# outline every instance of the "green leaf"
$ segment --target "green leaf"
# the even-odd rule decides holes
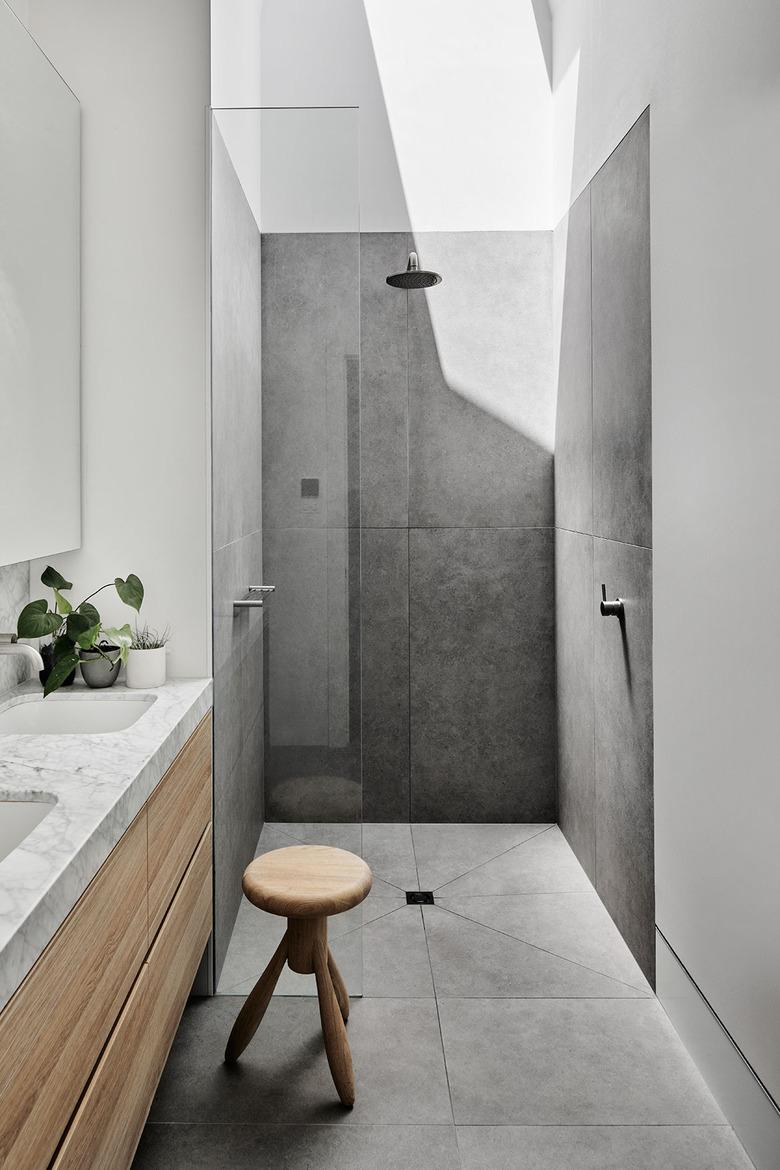
[[[48,611],[48,604],[46,600],[40,599],[29,603],[24,607],[19,616],[17,626],[17,636],[25,638],[37,638],[47,636],[59,630],[62,625],[62,617]]]
[[[121,627],[103,628],[103,634],[106,639],[120,648],[120,656],[123,664],[127,663],[128,650],[133,639],[133,634],[130,626],[127,623]]]
[[[54,590],[57,612],[62,615],[66,615],[72,612],[72,604],[64,597],[56,587]]]
[[[100,622],[90,627],[82,634],[77,639],[77,644],[82,649],[89,649],[93,647],[97,641],[100,633]]]
[[[57,591],[68,590],[72,588],[72,583],[68,581],[55,569],[48,565],[41,576],[41,580],[43,584]]]
[[[47,679],[44,688],[44,696],[47,696],[59,688],[72,671],[77,666],[79,659],[77,650],[71,649],[59,657]]]
[[[115,580],[115,585],[118,593],[122,601],[136,610],[140,611],[144,595],[144,588],[142,583],[136,575],[131,573],[126,580],[118,577]]]
[[[91,625],[99,624],[101,620],[100,615],[95,606],[88,602],[82,602],[77,608],[77,612],[81,615],[89,619]]]

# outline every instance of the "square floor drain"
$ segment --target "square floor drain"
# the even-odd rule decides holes
[[[434,904],[434,896],[432,892],[422,891],[407,891],[406,896],[407,904],[423,904],[430,905]]]

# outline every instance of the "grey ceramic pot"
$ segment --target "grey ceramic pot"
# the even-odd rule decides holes
[[[95,649],[81,650],[80,655],[80,665],[81,673],[85,683],[93,689],[111,687],[116,681],[121,665],[120,648],[108,645],[101,648],[102,653]]]

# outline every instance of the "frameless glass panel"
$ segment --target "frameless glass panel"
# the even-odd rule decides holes
[[[361,854],[360,609],[359,444],[360,440],[358,122],[356,109],[219,110],[214,113],[214,129],[230,158],[261,233],[261,301],[262,501],[262,583],[276,586],[263,611],[263,673],[265,825],[258,847],[263,851],[299,842],[334,845]],[[229,949],[220,991],[228,978],[234,987],[258,976],[281,936],[285,923],[243,904]],[[331,947],[351,994],[361,994],[362,978],[361,907],[330,920]],[[283,994],[315,993],[313,978],[284,971],[277,990]],[[254,939],[251,962],[236,963],[240,938]]]

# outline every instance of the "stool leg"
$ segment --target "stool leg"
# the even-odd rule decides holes
[[[333,1079],[340,1098],[344,1105],[350,1107],[354,1104],[355,1095],[352,1059],[344,1023],[328,968],[327,948],[319,944],[315,951],[315,972],[321,1020],[327,1058]]]
[[[234,1063],[248,1045],[255,1033],[265,1013],[287,957],[287,934],[286,932],[265,970],[247,998],[233,1026],[225,1051],[225,1062]]]
[[[350,1007],[349,996],[343,979],[333,957],[329,947],[327,958],[328,964],[328,968],[338,1003],[344,1022],[348,1020]]]

